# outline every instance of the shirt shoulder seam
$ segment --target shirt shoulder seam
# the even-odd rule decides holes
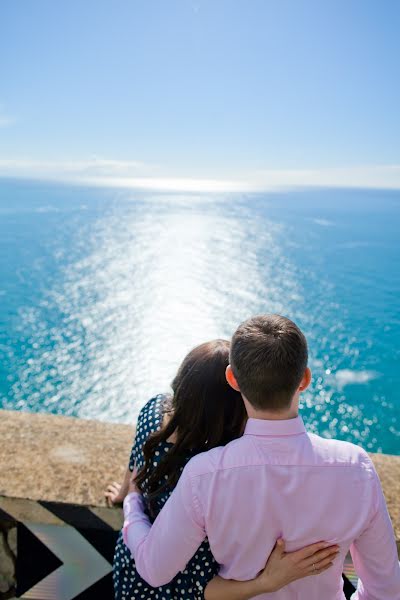
[[[298,467],[317,468],[355,468],[361,469],[365,466],[364,463],[354,463],[332,464],[328,463],[324,464],[316,465],[304,463],[305,464],[290,464],[256,463],[249,463],[251,464],[235,465],[221,468],[209,469],[203,471],[199,473],[190,473],[189,475],[191,479],[218,472],[251,467],[293,467],[300,468]]]

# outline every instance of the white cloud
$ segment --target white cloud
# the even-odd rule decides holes
[[[0,176],[7,176],[43,179],[103,186],[162,190],[220,192],[255,192],[310,187],[344,187],[359,188],[400,189],[400,165],[377,165],[336,168],[285,170],[266,170],[251,172],[236,173],[234,177],[211,178],[187,177],[180,177],[172,173],[167,173],[161,167],[132,160],[121,160],[98,157],[93,157],[82,160],[66,160],[62,161],[21,159],[0,159]]]
[[[7,116],[0,111],[0,128],[8,127],[14,124],[15,123],[15,119],[13,117]]]
[[[363,166],[334,168],[327,168],[317,169],[260,171],[255,177],[259,185],[282,185],[286,187],[296,187],[300,186],[307,187],[338,187],[373,188],[400,189],[400,165],[367,165]]]
[[[15,122],[15,118],[7,114],[5,110],[4,111],[4,107],[5,106],[0,103],[0,128],[8,127],[14,124]]]
[[[7,117],[0,115],[0,127],[7,127],[13,124],[14,120],[8,117]]]
[[[324,218],[314,218],[312,219],[311,219],[314,223],[323,227],[330,227],[334,225],[334,222],[331,221]]]
[[[144,163],[137,161],[106,159],[98,157],[93,157],[85,160],[65,160],[61,161],[47,160],[17,159],[0,159],[0,173],[6,171],[12,172],[23,175],[27,174],[32,175],[38,174],[41,175],[46,174],[50,176],[60,176],[63,174],[68,174],[77,176],[82,175],[96,175],[97,173],[103,176],[113,176],[122,172],[126,173],[147,167]]]

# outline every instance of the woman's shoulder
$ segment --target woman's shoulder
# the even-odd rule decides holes
[[[159,412],[163,413],[169,406],[171,402],[171,395],[166,393],[161,393],[149,399],[146,403],[141,409],[139,415],[139,419],[141,416],[145,416],[149,413],[154,412]]]
[[[142,449],[147,439],[161,428],[163,421],[163,416],[169,401],[169,397],[168,394],[159,394],[151,398],[141,409],[137,420],[136,427],[135,441],[131,453],[129,466],[132,471],[135,464],[138,466],[142,466],[143,460]]]
[[[144,428],[147,429],[156,430],[161,426],[164,414],[169,408],[171,401],[171,396],[165,393],[161,393],[151,398],[141,409],[138,417],[137,426],[137,430]]]

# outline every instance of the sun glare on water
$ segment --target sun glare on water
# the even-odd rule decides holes
[[[297,293],[289,264],[280,253],[278,241],[280,226],[273,222],[260,224],[247,216],[227,198],[210,201],[196,197],[161,196],[148,199],[138,207],[135,203],[124,205],[124,212],[116,209],[96,222],[95,227],[79,232],[81,256],[66,267],[62,277],[45,295],[41,309],[62,315],[62,319],[51,331],[51,341],[45,350],[31,357],[22,370],[14,391],[17,396],[27,398],[34,404],[45,389],[46,409],[76,413],[81,416],[116,420],[133,418],[150,395],[168,389],[175,372],[186,352],[196,344],[217,337],[229,337],[239,322],[263,307],[282,309],[282,292]],[[32,329],[33,343],[42,346],[48,324],[41,316],[40,307],[34,315],[29,310],[22,316]],[[268,246],[268,263],[259,264],[258,251]]]
[[[332,251],[349,258],[348,243],[366,244],[364,238],[347,239],[346,228],[338,228],[337,217],[318,209],[295,218],[282,204],[286,197],[207,194],[145,194],[127,191],[100,196],[95,190],[92,196],[69,187],[66,204],[48,197],[44,203],[36,205],[37,223],[53,223],[55,227],[46,239],[46,255],[34,254],[30,272],[21,273],[23,296],[16,313],[16,329],[9,352],[12,365],[4,408],[49,412],[115,421],[134,422],[139,410],[152,395],[167,390],[183,357],[193,346],[216,337],[230,338],[239,323],[253,314],[277,312],[296,320],[308,336],[313,382],[302,398],[302,413],[311,432],[363,443],[367,449],[380,449],[380,439],[389,438],[388,449],[396,448],[398,432],[396,409],[383,371],[391,372],[392,333],[376,335],[363,316],[367,314],[379,324],[380,306],[391,307],[392,281],[390,274],[381,282],[379,304],[373,277],[364,277],[361,282],[367,303],[354,311],[354,283],[367,267],[358,268],[357,257],[341,264],[331,261]],[[379,247],[367,247],[374,260]],[[298,196],[289,196],[294,212]],[[374,307],[368,303],[374,296]]]

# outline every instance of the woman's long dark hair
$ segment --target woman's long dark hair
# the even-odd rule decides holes
[[[172,383],[173,394],[170,405],[171,418],[167,424],[148,438],[143,447],[145,463],[136,478],[136,483],[140,490],[147,493],[151,513],[155,516],[155,501],[160,492],[173,489],[179,479],[181,467],[186,464],[188,454],[196,454],[227,443],[239,437],[243,432],[246,416],[244,405],[240,394],[231,388],[225,379],[225,371],[229,361],[230,342],[218,339],[198,345],[185,357]],[[153,466],[154,454],[159,444],[168,440],[173,433],[176,440],[157,466]]]

